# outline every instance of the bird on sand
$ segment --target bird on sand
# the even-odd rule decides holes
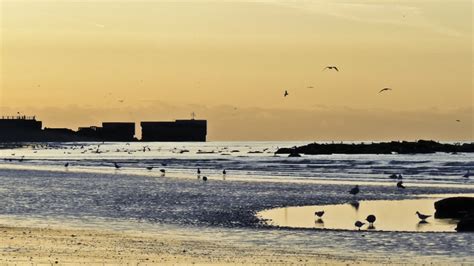
[[[461,120],[457,119],[456,122],[461,122]]]
[[[222,173],[224,174],[222,175],[226,175],[226,170],[224,169]]]
[[[431,215],[427,215],[421,214],[418,210],[416,213],[420,220],[424,221],[428,218],[432,216]]]
[[[197,170],[197,173],[198,175],[201,174],[201,171],[199,167]]]
[[[152,170],[153,168],[153,166],[147,166],[146,169],[148,170]]]
[[[471,174],[470,175],[470,170],[468,169],[466,174],[462,175],[464,176],[462,177],[469,178]]]
[[[114,164],[115,169],[120,169],[121,167],[122,166],[118,165],[115,161]]]
[[[166,173],[165,169],[160,169],[159,171],[164,174]]]
[[[285,90],[284,95],[284,97],[288,96],[290,94],[286,91],[288,90]]]
[[[402,181],[398,181],[400,182],[397,182],[396,187],[397,185],[397,188],[405,189],[407,187],[404,186]]]
[[[359,186],[357,185],[349,191],[350,194],[355,195],[359,193],[360,191]]]
[[[323,70],[329,69],[330,70],[334,70],[338,72],[339,72],[339,70],[337,66],[326,66]]]
[[[366,221],[367,221],[371,224],[373,224],[376,220],[376,216],[374,215],[368,215],[366,219]]]
[[[382,89],[378,92],[381,93],[385,91],[389,91],[393,90],[390,88],[386,88],[388,87]]]
[[[320,218],[324,215],[325,211],[316,211],[315,214],[316,216],[320,217]]]
[[[207,181],[208,178],[205,176],[203,176],[202,180],[205,181]]]
[[[361,228],[365,223],[364,223],[360,221],[356,221],[355,224],[356,228],[357,226],[359,231]]]

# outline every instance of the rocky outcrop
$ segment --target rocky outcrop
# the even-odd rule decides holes
[[[453,218],[460,219],[466,217],[467,215],[474,214],[474,197],[452,197],[450,198],[446,198],[435,202],[435,207],[436,211],[435,214],[435,218]]]
[[[405,154],[428,153],[443,152],[455,154],[461,152],[474,152],[474,143],[454,144],[446,144],[433,141],[420,140],[415,142],[398,141],[375,143],[346,144],[342,143],[324,143],[326,144],[313,143],[299,147],[289,148],[281,148],[275,153],[284,154],[298,153],[305,154],[389,154],[394,153]]]

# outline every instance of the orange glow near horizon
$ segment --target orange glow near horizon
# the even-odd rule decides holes
[[[377,1],[361,0],[259,1],[129,1],[93,0],[81,2],[62,0],[40,1],[29,0],[15,1],[0,0],[1,28],[1,67],[0,112],[6,115],[20,113],[37,115],[47,126],[72,127],[97,124],[101,121],[173,120],[179,118],[188,118],[193,111],[201,118],[209,119],[209,140],[372,140],[405,139],[474,140],[473,113],[472,1]],[[328,65],[337,65],[341,71],[321,70]],[[391,87],[393,91],[378,93],[383,87]],[[284,90],[288,90],[289,96],[283,97]]]

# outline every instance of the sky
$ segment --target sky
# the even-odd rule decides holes
[[[49,0],[0,0],[0,114],[5,115],[21,114],[35,115],[48,127],[71,127],[98,125],[103,121],[173,120],[191,117],[193,111],[198,119],[208,119],[208,140],[407,140],[424,139],[447,140],[474,140],[473,47],[472,43],[473,1],[389,0],[311,0],[211,1],[195,0],[181,1]],[[337,66],[341,71],[323,70],[327,65]],[[388,86],[392,91],[378,92]],[[285,90],[290,94],[283,98]]]

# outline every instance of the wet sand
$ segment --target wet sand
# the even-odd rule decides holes
[[[68,230],[13,227],[0,227],[0,264],[8,263],[23,264],[85,264],[90,265],[138,263],[149,264],[281,264],[319,264],[342,265],[355,262],[355,259],[282,250],[265,247],[259,248],[240,247],[236,245],[226,245],[216,241],[179,240],[168,236],[141,236],[123,233],[88,230]],[[371,264],[374,262],[366,261],[365,263]]]
[[[61,171],[9,170],[2,169],[0,175],[3,185],[0,189],[0,208],[1,212],[0,221],[0,262],[30,263],[30,259],[36,263],[116,263],[137,262],[157,263],[272,264],[281,263],[285,264],[304,263],[314,264],[357,263],[465,263],[473,260],[472,234],[434,233],[362,232],[327,230],[294,230],[270,227],[256,218],[255,213],[274,207],[337,204],[351,202],[355,198],[347,192],[354,184],[303,184],[295,183],[234,181],[218,179],[212,176],[207,183],[193,176],[188,178],[174,178],[171,173],[165,177],[156,178],[116,173],[104,174]],[[357,200],[382,200],[409,199],[421,194],[462,193],[474,193],[473,188],[414,187],[401,191],[394,186],[363,186]],[[66,222],[63,227],[54,226],[65,220],[83,221],[87,228],[71,229]],[[35,224],[8,222],[10,214],[21,220],[40,219]],[[135,229],[143,223],[151,225],[138,229],[139,235],[121,228]],[[173,230],[163,229],[154,225],[171,225],[178,228]],[[92,222],[84,221],[84,217],[91,217]],[[124,226],[108,220],[123,222]],[[110,219],[100,222],[93,220]]]

